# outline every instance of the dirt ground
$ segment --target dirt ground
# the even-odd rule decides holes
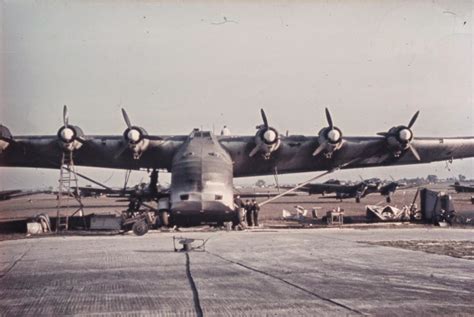
[[[304,194],[297,196],[283,197],[266,205],[262,206],[260,213],[260,222],[265,226],[278,226],[301,227],[301,222],[282,220],[282,213],[284,209],[294,214],[297,205],[309,210],[306,224],[323,225],[321,218],[329,211],[339,207],[344,211],[345,223],[366,223],[366,205],[386,205],[385,198],[378,194],[372,194],[364,197],[360,203],[356,203],[354,198],[342,201],[332,198],[321,197],[321,195],[311,195]],[[57,211],[56,206],[57,202],[54,195],[41,194],[29,197],[25,197],[0,202],[0,222],[9,221],[17,219],[26,219],[40,213],[46,213],[54,217]],[[446,184],[435,184],[428,187],[434,190],[444,191],[452,195],[457,214],[464,224],[470,225],[474,224],[474,205],[470,201],[472,193],[457,193]],[[83,199],[85,214],[119,214],[127,208],[127,202],[105,197],[93,198],[88,197]],[[393,196],[391,205],[399,208],[412,204],[417,188],[399,189]],[[311,209],[316,208],[319,220],[312,219]],[[73,203],[67,210],[71,215],[75,210]],[[258,198],[258,202],[263,202],[267,198]],[[420,206],[418,198],[416,203]]]
[[[327,211],[333,210],[338,207],[343,210],[345,217],[350,217],[353,223],[365,223],[366,205],[387,205],[385,197],[378,194],[372,194],[362,198],[361,203],[356,203],[354,198],[342,200],[342,202],[336,199],[323,197],[320,195],[307,195],[288,197],[284,197],[261,208],[260,216],[263,222],[272,223],[281,221],[283,208],[295,214],[295,206],[299,205],[308,210],[308,216],[312,209],[317,208],[319,218],[325,215]],[[425,187],[438,191],[442,191],[451,195],[454,201],[454,205],[456,212],[462,223],[469,224],[474,224],[474,204],[471,203],[471,197],[474,193],[457,193],[449,187],[449,184],[434,184]],[[403,189],[397,190],[393,196],[390,205],[399,208],[412,203],[416,194],[417,188],[410,188],[405,190]],[[420,207],[419,196],[416,200],[416,204]]]
[[[421,251],[441,255],[445,255],[460,258],[474,260],[474,241],[463,241],[441,240],[398,240],[398,241],[362,242],[374,245],[378,245],[385,246],[394,247],[416,251]]]

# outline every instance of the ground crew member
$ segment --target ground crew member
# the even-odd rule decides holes
[[[252,222],[253,226],[254,226],[258,227],[259,225],[258,219],[259,215],[260,208],[258,204],[255,199],[253,199],[251,205],[250,210],[251,208]]]
[[[246,212],[246,216],[247,224],[248,226],[252,226],[253,222],[253,218],[252,214],[251,205],[250,201],[247,199],[244,207]]]
[[[238,214],[238,218],[240,223],[243,224],[245,221],[246,211],[244,208],[244,204],[239,195],[237,195],[234,200],[234,205],[236,210]]]

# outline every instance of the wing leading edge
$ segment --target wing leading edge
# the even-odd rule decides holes
[[[415,164],[474,157],[474,137],[434,138],[414,138],[411,143],[416,149],[420,159],[416,157],[412,151],[406,150],[397,155],[392,152],[387,144],[386,139],[382,137],[343,137],[343,146],[329,157],[322,155],[312,156],[313,152],[320,144],[317,137],[294,136],[282,137],[280,148],[268,159],[262,156],[249,157],[249,153],[253,145],[252,137],[222,137],[220,143],[229,151],[234,162],[234,177],[265,175],[272,174],[276,172],[280,174],[329,170],[340,167],[345,169],[352,168]]]
[[[474,137],[452,138],[414,138],[412,144],[416,147],[420,160],[412,152],[407,150],[395,157],[390,150],[384,137],[343,137],[342,146],[329,157],[321,153],[315,156],[313,154],[320,144],[318,137],[295,136],[281,136],[281,146],[268,157],[258,154],[251,157],[250,154],[256,145],[254,136],[226,136],[218,138],[221,145],[229,152],[234,164],[234,177],[268,175],[276,172],[280,174],[329,170],[350,163],[342,168],[356,168],[413,164],[464,158],[474,157]],[[134,159],[130,150],[124,150],[125,142],[122,136],[99,136],[84,136],[81,148],[74,152],[75,165],[124,169],[165,169],[171,172],[171,163],[174,155],[189,136],[161,136],[151,139],[147,149],[138,159]],[[0,154],[0,166],[36,167],[43,168],[58,168],[64,150],[58,142],[57,136],[19,136],[10,138],[8,146]]]

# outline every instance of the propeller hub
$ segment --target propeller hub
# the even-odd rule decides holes
[[[408,142],[412,139],[413,135],[410,129],[406,128],[404,128],[399,131],[399,139],[404,142]]]
[[[263,134],[263,139],[264,139],[266,143],[274,143],[276,141],[277,137],[277,135],[275,131],[271,129],[267,129]]]
[[[337,130],[336,129],[332,129],[328,132],[327,137],[330,142],[331,142],[335,143],[339,141],[341,137],[341,133]]]
[[[127,138],[130,142],[135,143],[137,143],[141,138],[141,132],[136,129],[130,129],[127,134]]]
[[[66,127],[61,130],[60,135],[61,139],[65,142],[70,142],[74,139],[75,133],[71,128]]]

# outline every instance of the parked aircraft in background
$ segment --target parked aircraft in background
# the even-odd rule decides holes
[[[8,200],[27,196],[31,196],[39,194],[48,193],[52,193],[52,191],[50,190],[22,190],[18,189],[16,190],[8,190],[0,191],[0,201]]]
[[[456,182],[454,183],[456,184],[452,185],[449,186],[454,188],[456,192],[460,193],[461,192],[474,192],[474,185],[471,184],[467,185],[462,185],[458,182]]]
[[[320,194],[327,198],[345,199],[350,198],[355,198],[356,203],[359,203],[363,197],[373,193],[379,193],[386,197],[386,202],[391,202],[391,197],[398,187],[402,185],[398,182],[394,181],[387,183],[382,182],[378,179],[369,179],[354,183],[347,183],[336,180],[330,180],[324,183],[313,183],[307,184],[299,189],[297,190],[305,192],[311,195],[314,194]],[[325,196],[331,193],[335,193],[335,196]]]

